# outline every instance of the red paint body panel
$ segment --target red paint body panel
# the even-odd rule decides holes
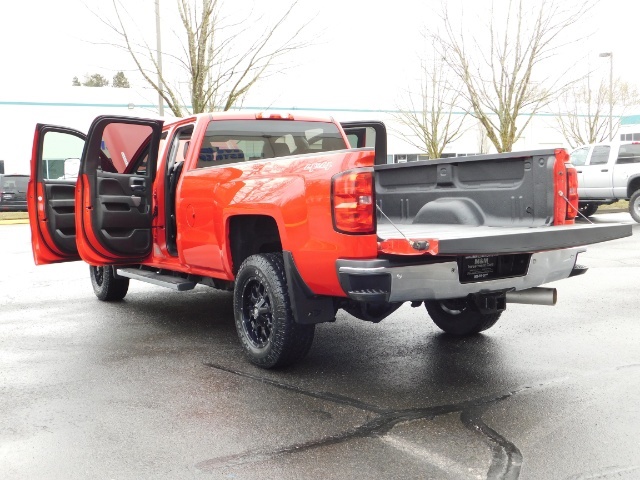
[[[346,235],[337,233],[332,226],[331,203],[331,177],[345,169],[373,164],[373,152],[328,152],[321,155],[308,155],[272,160],[248,162],[234,165],[190,170],[184,173],[177,194],[177,243],[181,263],[195,269],[209,272],[210,276],[232,280],[233,274],[227,233],[230,219],[237,215],[261,215],[271,217],[277,225],[283,249],[292,252],[297,267],[310,288],[317,294],[344,295],[338,283],[334,262],[339,258],[375,258],[377,251],[376,235]],[[318,164],[320,159],[323,167],[314,171],[309,165]]]

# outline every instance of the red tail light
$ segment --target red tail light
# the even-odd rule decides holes
[[[578,194],[577,193],[577,174],[575,168],[570,165],[570,157],[568,153],[565,149],[555,149],[554,180],[554,225],[572,224],[577,213]]]
[[[570,164],[565,164],[567,175],[567,198],[569,202],[566,215],[567,220],[573,221],[576,217],[578,213],[578,205],[579,201],[578,190],[578,177],[576,168]]]
[[[334,176],[332,180],[333,227],[339,232],[348,233],[368,234],[375,233],[375,213],[373,172],[368,169],[352,170]]]

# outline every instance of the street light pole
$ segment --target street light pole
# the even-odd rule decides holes
[[[613,138],[612,125],[612,115],[613,93],[613,52],[604,52],[599,54],[600,57],[608,57],[610,61],[610,70],[609,93],[609,139],[611,142]]]

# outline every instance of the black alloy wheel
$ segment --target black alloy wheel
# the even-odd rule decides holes
[[[266,253],[249,256],[241,265],[235,280],[234,295],[234,312],[237,333],[245,353],[253,364],[262,368],[284,367],[302,359],[310,349],[314,336],[315,326],[296,323],[291,306],[287,284],[282,253]]]
[[[268,345],[271,337],[273,326],[273,318],[271,302],[265,286],[258,278],[253,278],[245,284],[242,296],[242,323],[243,329],[248,339],[255,348],[263,348]]]

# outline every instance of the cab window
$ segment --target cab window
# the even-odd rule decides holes
[[[572,152],[570,156],[570,161],[572,165],[577,166],[581,166],[585,165],[588,155],[589,151],[589,147],[583,147]]]
[[[335,124],[328,122],[313,122],[269,119],[267,120],[212,120],[209,124],[198,157],[197,168],[203,168],[234,163],[283,157],[287,156],[347,149],[346,143]]]
[[[589,165],[600,165],[605,164],[608,162],[610,151],[610,146],[606,145],[600,145],[594,147],[592,152],[590,161]]]
[[[628,145],[621,145],[619,150],[618,157],[616,161],[617,164],[621,164],[640,163],[640,144],[630,144]]]

